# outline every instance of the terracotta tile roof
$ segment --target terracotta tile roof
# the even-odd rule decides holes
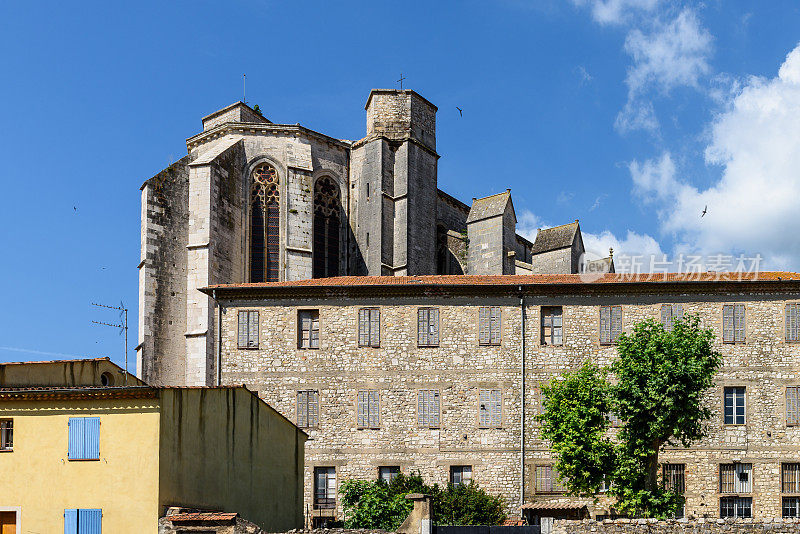
[[[198,512],[196,513],[184,513],[166,516],[166,519],[173,522],[185,522],[208,521],[230,521],[238,517],[238,513],[210,512]]]
[[[333,287],[410,286],[497,286],[595,284],[666,283],[719,282],[757,282],[800,281],[800,273],[776,271],[753,273],[667,273],[645,274],[608,273],[599,275],[563,274],[502,275],[435,275],[413,276],[347,276],[275,282],[211,285],[203,289],[209,292],[214,289]]]
[[[110,361],[110,357],[99,357],[97,358],[83,358],[75,359],[55,360],[33,361],[7,362],[0,362],[0,365],[17,365],[48,364],[56,364],[71,363],[91,361]]]
[[[535,239],[532,249],[532,254],[536,255],[542,253],[572,246],[575,236],[578,231],[579,225],[577,221],[563,225],[539,230]]]
[[[541,501],[523,504],[521,509],[538,510],[579,510],[587,507],[589,503],[588,502],[574,501],[552,500],[554,501]]]

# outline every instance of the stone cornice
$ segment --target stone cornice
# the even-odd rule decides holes
[[[298,124],[294,125],[255,123],[228,122],[216,126],[207,131],[202,132],[191,137],[186,140],[187,148],[190,152],[196,148],[210,141],[232,134],[237,134],[241,135],[254,134],[266,135],[271,133],[294,134],[300,134],[308,137],[312,137],[339,147],[348,149],[352,146],[349,141],[337,139],[304,127]]]
[[[400,138],[392,138],[384,135],[374,134],[353,142],[349,145],[354,149],[362,146],[372,141],[380,139],[380,140],[384,140],[390,143],[400,143],[408,141],[418,146],[438,159],[441,157],[437,152],[429,147],[412,135],[407,135]]]

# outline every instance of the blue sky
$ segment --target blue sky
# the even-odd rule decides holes
[[[663,0],[496,0],[449,2],[231,2],[3,2],[0,7],[2,129],[4,202],[0,215],[3,230],[5,304],[0,310],[0,361],[107,355],[121,363],[124,344],[115,329],[91,326],[90,320],[116,321],[115,313],[91,308],[91,301],[130,306],[130,347],[135,346],[141,183],[186,152],[185,139],[201,129],[200,117],[242,98],[242,74],[247,73],[247,98],[275,122],[301,124],[339,138],[358,139],[364,135],[364,103],[371,87],[395,87],[401,72],[406,85],[438,105],[439,186],[464,201],[511,187],[522,233],[580,218],[588,249],[602,254],[612,245],[619,255],[650,254],[761,254],[766,268],[800,270],[800,235],[792,225],[800,214],[800,7],[795,1],[745,2],[734,1],[670,2]]]

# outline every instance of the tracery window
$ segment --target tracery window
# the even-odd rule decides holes
[[[277,173],[271,165],[264,163],[255,168],[252,175],[250,222],[250,282],[256,282],[279,281],[279,181]]]
[[[313,277],[317,278],[339,276],[340,243],[340,224],[341,208],[339,188],[336,182],[328,176],[319,178],[316,182],[314,190],[313,252]]]

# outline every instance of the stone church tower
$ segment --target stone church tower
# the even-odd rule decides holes
[[[139,343],[137,347],[137,374],[152,385],[207,385],[217,383],[217,319],[213,301],[197,289],[215,284],[272,282],[346,275],[509,274],[538,272],[532,243],[515,233],[516,218],[509,192],[474,200],[471,207],[437,189],[436,106],[412,90],[372,89],[366,103],[366,138],[353,142],[334,138],[298,125],[274,124],[240,101],[203,118],[203,131],[187,139],[187,155],[142,184],[141,260],[139,266]]]

